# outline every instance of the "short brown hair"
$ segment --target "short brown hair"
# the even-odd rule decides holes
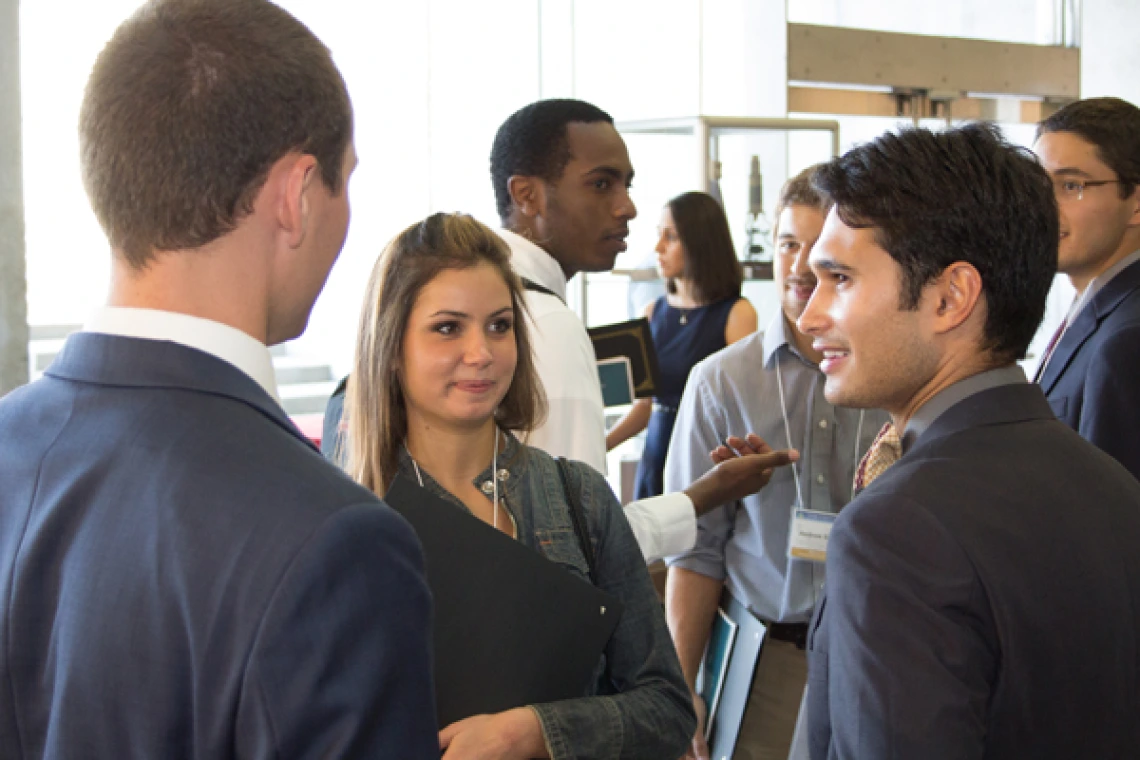
[[[534,363],[524,311],[521,282],[510,267],[510,252],[504,241],[489,228],[467,215],[437,213],[403,231],[391,242],[375,264],[367,288],[359,328],[355,358],[346,393],[344,415],[348,422],[347,471],[361,484],[382,496],[396,474],[399,448],[407,436],[407,415],[398,370],[410,313],[421,290],[443,270],[465,269],[486,263],[496,267],[509,288],[515,316],[514,328],[517,344],[517,362],[511,385],[495,413],[498,425],[507,430],[529,432],[546,416],[546,400]]]
[[[298,20],[268,0],[150,0],[119,27],[97,59],[86,88],[80,115],[80,143],[83,180],[94,211],[116,252],[136,268],[145,268],[155,251],[197,248],[228,233],[249,212],[274,163],[294,150],[317,158],[323,183],[336,195],[342,189],[342,161],[352,133],[352,112],[346,87],[325,46]]]
[[[674,197],[667,204],[684,251],[684,277],[691,282],[692,294],[697,301],[703,304],[713,303],[733,296],[740,297],[743,280],[742,266],[736,256],[726,216],[719,202],[709,194],[693,191]],[[676,284],[670,279],[666,285],[670,292],[676,292]]]
[[[1045,133],[1066,132],[1075,134],[1093,145],[1099,158],[1115,172],[1119,181],[1118,191],[1121,198],[1128,198],[1140,182],[1140,108],[1119,98],[1104,97],[1080,100],[1063,107],[1038,124],[1036,135],[1038,139]]]
[[[826,216],[833,205],[830,198],[813,185],[813,179],[824,164],[816,164],[806,168],[792,178],[788,179],[782,187],[777,202],[774,219],[775,223],[772,231],[774,239],[778,234],[778,220],[785,208],[795,205],[809,206],[817,209]]]

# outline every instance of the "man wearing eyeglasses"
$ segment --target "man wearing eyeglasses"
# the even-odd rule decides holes
[[[1140,108],[1117,98],[1093,98],[1069,104],[1039,124],[1034,150],[1053,179],[1060,216],[1059,271],[1068,276],[1078,295],[1045,352],[1036,376],[1057,416],[1140,478],[1140,320]]]

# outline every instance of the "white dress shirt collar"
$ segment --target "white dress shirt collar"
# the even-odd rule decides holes
[[[242,371],[260,385],[275,401],[279,401],[271,355],[264,344],[236,328],[210,320],[179,313],[149,309],[117,307],[100,307],[83,327],[84,331],[134,338],[172,342],[202,351],[225,361]]]
[[[566,297],[566,277],[560,265],[550,254],[525,237],[509,230],[503,229],[498,232],[509,247],[512,255],[511,265],[518,275],[550,290],[565,303]]]

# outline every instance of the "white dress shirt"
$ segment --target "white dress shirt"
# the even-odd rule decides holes
[[[251,336],[233,327],[215,321],[179,313],[149,309],[117,307],[100,307],[83,327],[84,331],[134,338],[174,342],[209,354],[229,363],[247,375],[261,386],[271,398],[279,402],[275,377],[271,356],[267,347]]]
[[[500,230],[499,234],[511,249],[513,269],[522,277],[551,291],[553,295],[527,289],[525,294],[535,365],[547,397],[548,415],[543,425],[531,432],[525,442],[552,455],[585,462],[603,474],[606,470],[604,407],[593,346],[581,320],[565,303],[566,282],[563,270],[554,258],[526,238],[507,230]],[[634,502],[626,506],[625,513],[647,563],[688,550],[696,539],[696,518],[691,500],[682,492]]]
[[[550,454],[584,462],[603,474],[606,470],[604,411],[595,355],[592,344],[579,317],[565,305],[566,281],[561,267],[549,254],[518,234],[504,230],[499,233],[511,248],[513,269],[522,277],[551,291],[554,296],[528,289],[525,294],[535,366],[547,396],[548,414],[542,425],[531,432],[526,442]]]

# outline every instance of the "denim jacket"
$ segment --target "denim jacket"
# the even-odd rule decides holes
[[[697,726],[689,693],[644,561],[624,514],[605,479],[599,473],[581,462],[569,462],[569,485],[580,501],[594,549],[598,587],[621,600],[625,610],[598,666],[598,676],[589,693],[580,698],[531,706],[539,717],[548,750],[554,760],[581,758],[671,760],[685,754]],[[548,454],[509,437],[498,458],[500,499],[515,520],[518,540],[589,583],[588,571],[567,506],[557,464]],[[463,504],[422,471],[424,485],[453,504]],[[409,456],[402,451],[399,471],[415,481],[416,474]],[[482,489],[491,479],[490,467],[473,482]]]

